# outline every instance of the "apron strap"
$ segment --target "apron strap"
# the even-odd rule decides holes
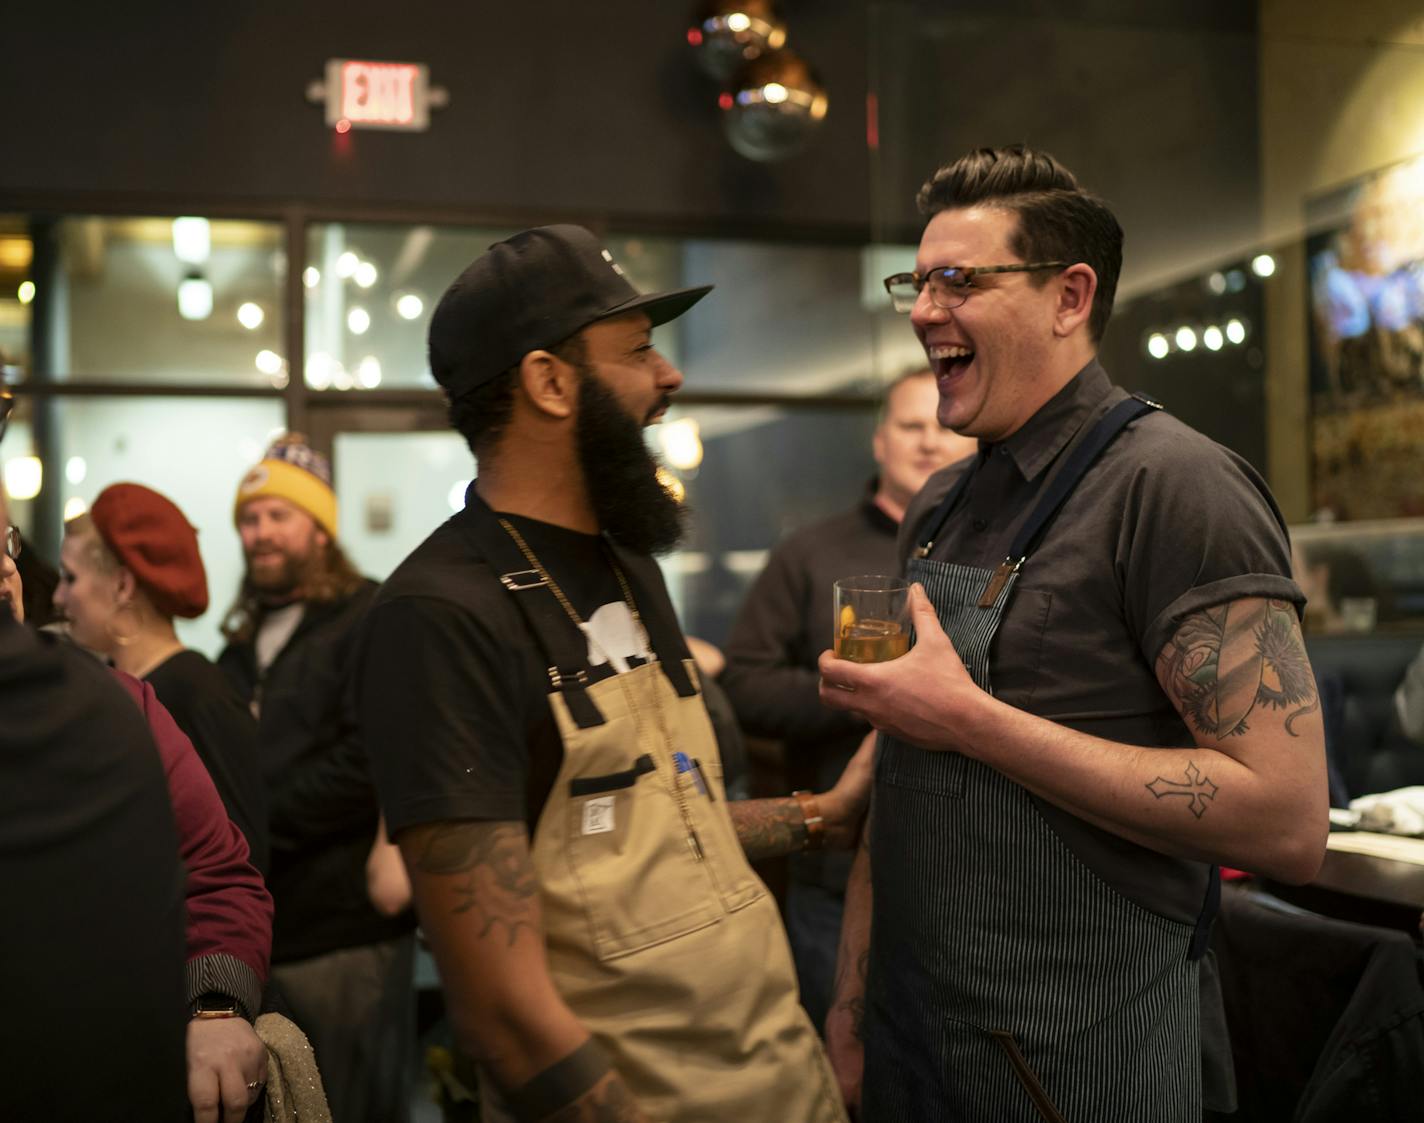
[[[1144,414],[1163,408],[1158,402],[1141,395],[1135,394],[1120,402],[1098,421],[1088,435],[1074,449],[1066,463],[1017,534],[1010,547],[1010,561],[1022,562],[1034,547],[1052,519],[1100,455],[1128,424]]]
[[[1021,563],[1058,510],[1100,454],[1115,438],[1125,426],[1144,414],[1164,407],[1141,393],[1135,393],[1109,411],[1078,446],[1030,516],[1011,545],[1009,561]],[[926,558],[957,503],[967,488],[979,466],[977,461],[974,466],[964,472],[941,501],[922,522],[931,529],[930,534],[915,536],[919,543],[911,556]]]
[[[950,514],[977,470],[979,463],[976,459],[976,463],[964,472],[941,501],[926,517],[921,524],[930,528],[928,535],[916,535],[914,539],[920,543],[912,552],[911,557],[926,558],[948,520]]]
[[[572,623],[537,571],[529,569],[527,560],[488,510],[468,502],[465,529],[485,561],[495,569],[501,583],[511,594],[547,663],[547,671],[552,689],[563,696],[571,716],[580,729],[601,726],[606,720],[587,692],[587,638]]]
[[[1188,961],[1196,961],[1201,959],[1208,949],[1213,925],[1220,908],[1221,890],[1220,866],[1212,865],[1209,870],[1208,884],[1201,909],[1197,917],[1187,955]]]
[[[650,644],[662,671],[680,698],[696,697],[697,692],[682,661],[688,652],[675,623],[676,615],[665,594],[641,579],[640,558],[604,536],[604,543],[618,563],[628,581],[635,604],[653,609],[652,613],[639,611]]]
[[[1164,408],[1161,404],[1141,393],[1135,393],[1112,408],[1077,446],[1016,537],[1011,547],[1009,561],[1021,563],[1037,543],[1051,520],[1100,455],[1128,424],[1147,413]],[[1219,910],[1221,891],[1220,868],[1212,864],[1202,905],[1195,922],[1187,956],[1192,961],[1199,960],[1208,949],[1213,923]]]

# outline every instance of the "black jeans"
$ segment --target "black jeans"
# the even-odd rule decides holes
[[[415,1008],[413,984],[414,936],[410,934],[376,944],[344,949],[307,959],[273,966],[272,981],[294,1021],[306,1034],[312,1046],[334,1123],[406,1123],[409,1117],[409,1078],[415,1041]]]

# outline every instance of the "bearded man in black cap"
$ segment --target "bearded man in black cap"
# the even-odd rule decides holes
[[[828,793],[729,804],[696,674],[653,555],[674,547],[683,512],[659,482],[641,430],[664,414],[683,377],[651,344],[651,330],[692,307],[708,287],[641,296],[591,233],[555,225],[518,234],[477,259],[446,292],[429,326],[431,369],[450,397],[452,423],[469,441],[480,468],[464,508],[422,544],[385,584],[368,619],[361,655],[361,720],[388,823],[411,873],[417,908],[439,965],[457,1039],[480,1065],[486,1120],[842,1121],[844,1111],[814,1031],[798,1004],[794,971],[774,902],[747,859],[854,841],[868,796],[869,752],[860,755]]]

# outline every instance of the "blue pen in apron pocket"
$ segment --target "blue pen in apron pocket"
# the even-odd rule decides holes
[[[673,755],[677,773],[690,772],[692,775],[692,780],[699,793],[705,796],[709,796],[709,790],[705,782],[699,765],[681,751],[677,751]]]

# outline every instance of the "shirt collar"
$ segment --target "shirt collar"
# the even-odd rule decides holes
[[[1112,389],[1112,383],[1097,360],[1093,359],[1015,432],[998,445],[1012,457],[1025,481],[1032,481],[1050,465]]]

